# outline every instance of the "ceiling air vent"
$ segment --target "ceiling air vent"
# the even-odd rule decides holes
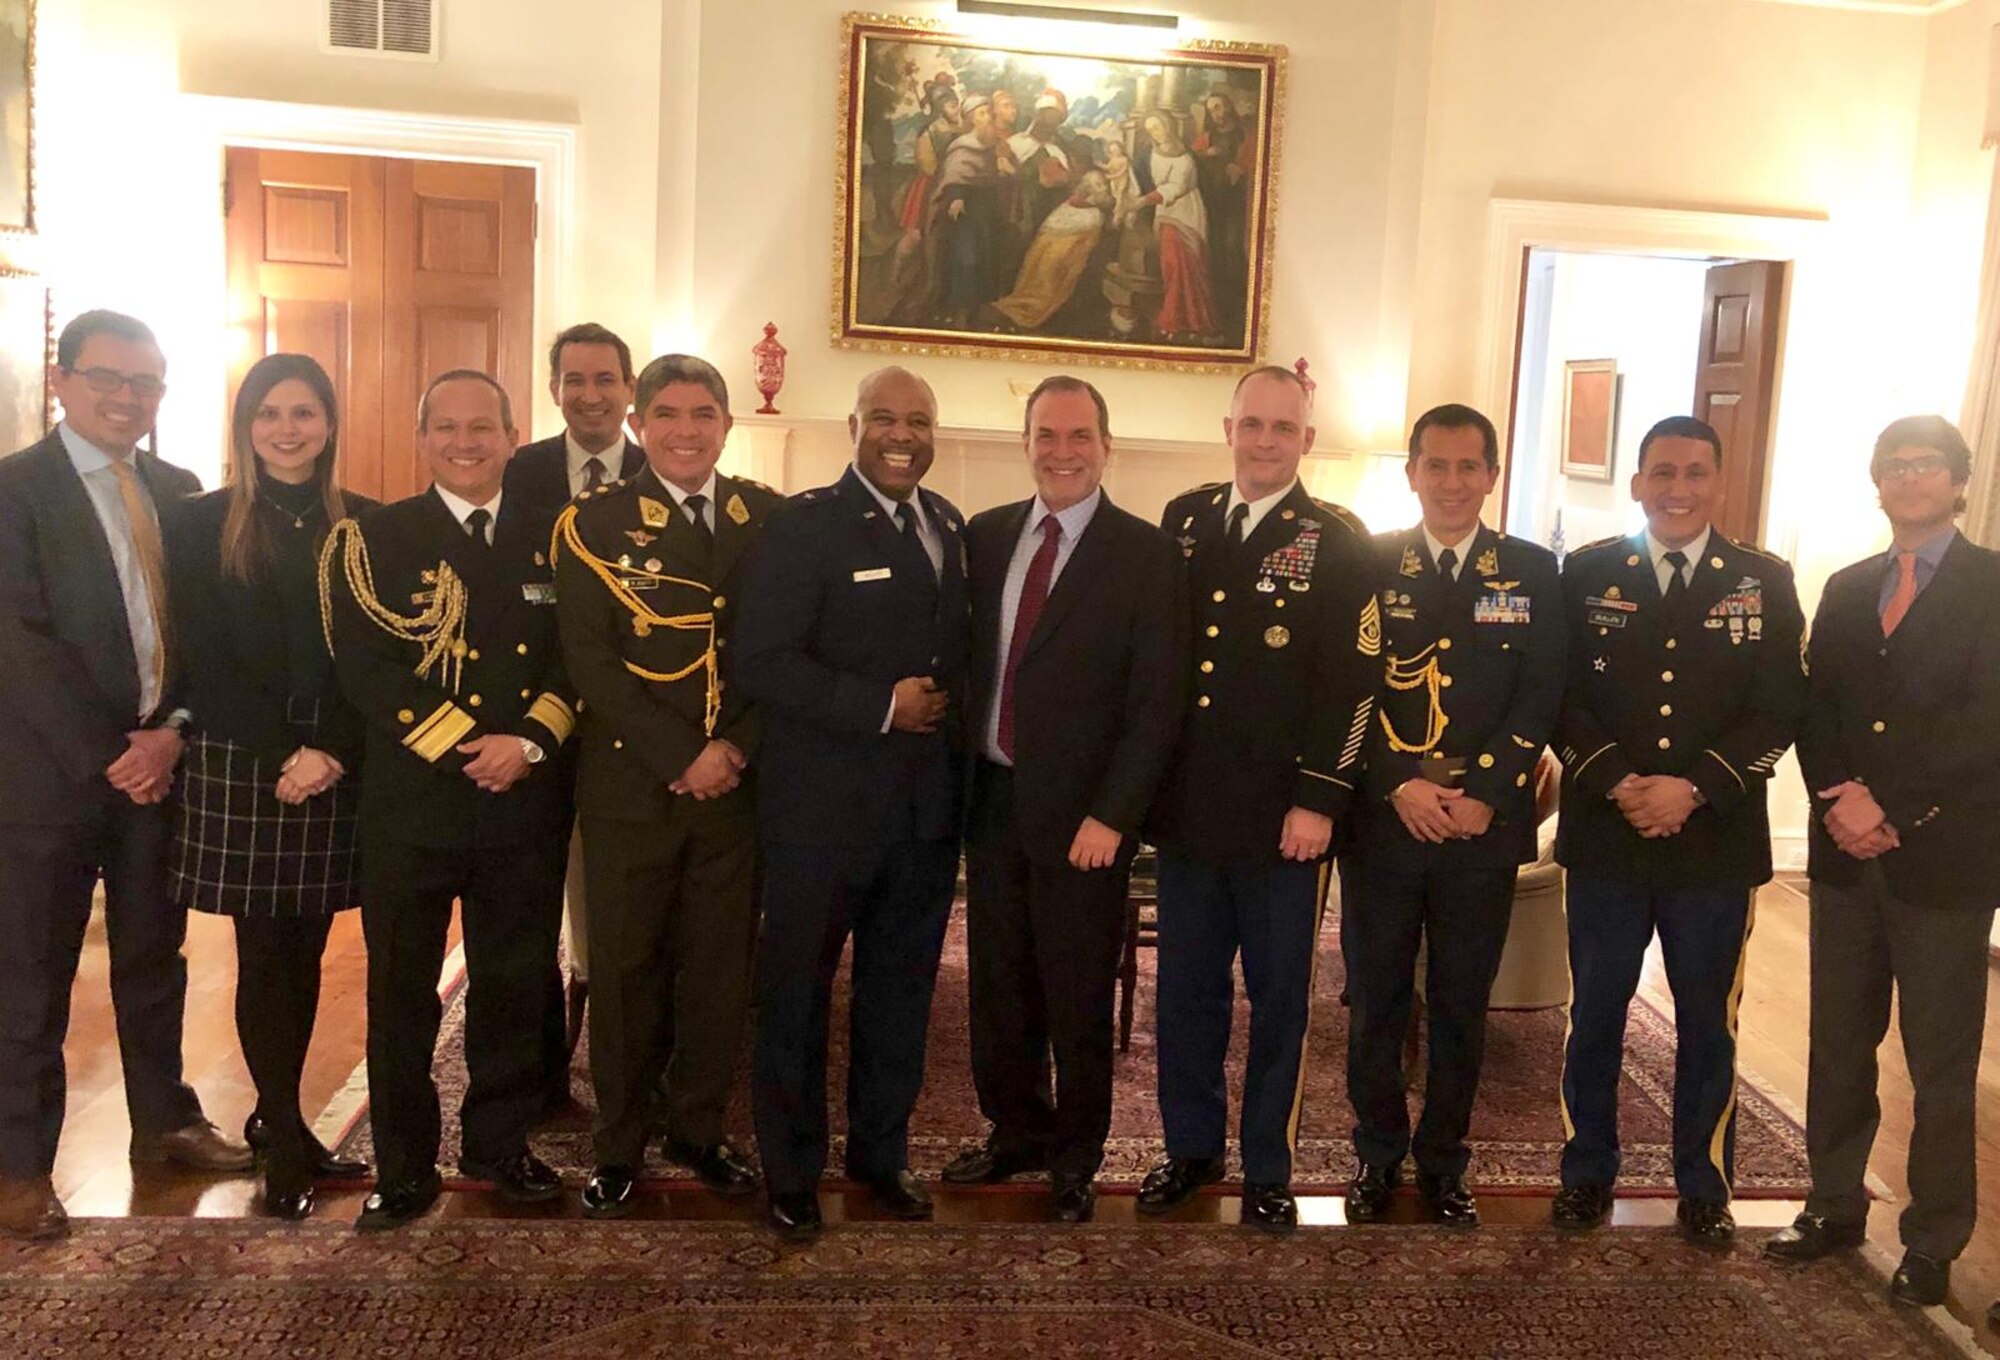
[[[334,53],[437,61],[438,0],[326,0],[325,49]]]

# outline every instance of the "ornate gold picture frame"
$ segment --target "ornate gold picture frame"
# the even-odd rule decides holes
[[[849,13],[844,23],[832,334],[837,345],[897,352],[1052,358],[1134,367],[1213,371],[1260,361],[1268,328],[1277,170],[1282,143],[1286,54],[1282,47],[1207,43],[1137,56],[995,44],[917,20]]]
[[[32,233],[35,229],[34,103],[36,0],[0,0],[0,233]]]

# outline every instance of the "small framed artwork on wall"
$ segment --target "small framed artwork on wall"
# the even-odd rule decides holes
[[[1586,480],[1609,481],[1613,478],[1619,380],[1616,359],[1567,360],[1565,364],[1561,464],[1563,475]]]

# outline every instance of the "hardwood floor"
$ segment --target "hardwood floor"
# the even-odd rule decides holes
[[[255,1182],[249,1178],[210,1179],[132,1168],[124,1155],[129,1135],[108,995],[103,931],[94,924],[77,984],[69,1043],[69,1107],[55,1181],[73,1215],[238,1215],[254,1212]],[[1740,1015],[1742,1067],[1798,1112],[1804,1110],[1807,1049],[1807,910],[1802,893],[1780,882],[1760,893]],[[239,1129],[254,1099],[233,1032],[234,944],[229,921],[197,915],[191,918],[188,947],[191,980],[185,1042],[186,1069],[213,1120],[226,1129]],[[1982,1326],[1986,1309],[2000,1293],[2000,966],[1989,987],[1979,1126],[1980,1229],[1955,1270],[1950,1310],[1970,1325],[1988,1351],[2000,1356],[2000,1338]],[[303,1101],[309,1119],[345,1087],[364,1052],[365,956],[356,912],[338,921],[327,951],[317,1036],[305,1073]],[[1911,1087],[1893,1027],[1881,1058],[1883,1121],[1870,1168],[1889,1196],[1871,1210],[1870,1240],[1898,1256],[1896,1217],[1907,1188],[1905,1169],[1911,1126]],[[946,1221],[1010,1221],[1039,1217],[1047,1211],[1043,1194],[1026,1186],[971,1193],[938,1193],[939,1219]],[[759,1201],[725,1203],[703,1194],[674,1194],[644,1207],[647,1217],[755,1218]],[[451,1216],[488,1217],[578,1213],[573,1196],[541,1209],[515,1210],[486,1194],[449,1195],[441,1212]],[[1489,1224],[1545,1223],[1545,1197],[1488,1195],[1481,1210]],[[1761,1200],[1737,1205],[1739,1223],[1750,1228],[1781,1226],[1797,1211],[1797,1203]],[[1632,1200],[1617,1206],[1617,1224],[1671,1223],[1672,1200]],[[1301,1202],[1302,1221],[1319,1226],[1342,1223],[1341,1200],[1324,1195]],[[1235,1221],[1238,1203],[1230,1197],[1201,1198],[1184,1213],[1198,1221]],[[829,1220],[873,1218],[865,1194],[825,1196]],[[1099,1221],[1130,1222],[1135,1216],[1131,1196],[1107,1195],[1100,1202]],[[363,1193],[355,1189],[326,1195],[321,1214],[351,1217]],[[1655,948],[1643,986],[1665,1010],[1672,1006]],[[1415,1203],[1398,1203],[1398,1216],[1413,1218]]]

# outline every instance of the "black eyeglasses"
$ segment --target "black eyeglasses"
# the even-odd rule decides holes
[[[1941,454],[1928,453],[1905,459],[1890,458],[1882,464],[1882,475],[1884,479],[1899,479],[1928,478],[1946,469],[1948,460]]]
[[[113,395],[122,388],[129,387],[133,395],[141,400],[156,400],[164,394],[166,386],[163,380],[150,374],[127,374],[105,366],[79,370],[66,370],[80,377],[91,390],[102,395]]]

